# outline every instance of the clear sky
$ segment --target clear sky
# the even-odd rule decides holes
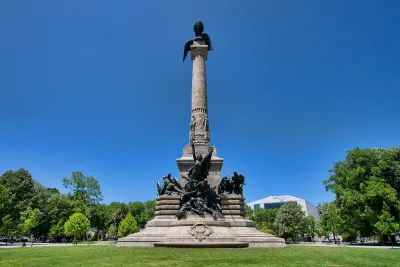
[[[288,194],[306,199],[314,204],[334,198],[325,191],[322,181],[328,178],[333,162],[343,159],[347,151],[356,147],[399,147],[400,125],[400,1],[337,0],[333,1],[265,1],[206,1],[93,1],[26,1],[2,0],[0,6],[0,172],[25,168],[44,186],[62,188],[61,179],[78,170],[99,180],[105,197],[104,202],[146,200],[156,197],[156,182],[169,172],[178,177],[176,159],[182,156],[183,147],[188,143],[191,103],[191,61],[182,62],[183,47],[186,40],[193,38],[193,25],[196,20],[202,20],[215,48],[209,55],[207,66],[211,142],[216,146],[218,156],[224,158],[223,175],[237,170],[246,177],[245,193],[248,202],[272,195]]]

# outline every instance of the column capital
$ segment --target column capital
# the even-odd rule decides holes
[[[195,44],[190,46],[191,56],[191,58],[192,62],[197,56],[201,56],[206,60],[207,60],[208,54],[208,47],[207,45],[203,45]]]

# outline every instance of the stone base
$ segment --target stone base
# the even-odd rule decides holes
[[[244,248],[249,247],[249,243],[233,242],[225,242],[227,243],[221,242],[211,242],[191,243],[185,242],[181,243],[167,242],[159,242],[154,244],[155,247],[165,247],[186,248]]]
[[[263,247],[267,248],[280,247],[286,247],[284,239],[276,237],[272,235],[263,233],[252,227],[252,222],[246,219],[229,220],[223,219],[219,219],[215,220],[211,215],[202,216],[194,215],[188,215],[186,219],[179,220],[175,218],[163,219],[155,218],[149,222],[147,227],[141,231],[123,238],[118,239],[116,247],[228,247],[232,248],[255,247]]]
[[[222,213],[215,218],[211,215],[207,214],[200,216],[189,211],[186,218],[178,220],[175,216],[179,209],[179,205],[180,197],[175,195],[164,195],[156,198],[156,214],[155,218],[147,223],[146,228],[139,232],[117,240],[117,247],[220,247],[240,248],[247,247],[286,247],[284,239],[260,232],[254,228],[253,222],[246,218],[244,212],[244,198],[239,195],[234,195],[221,195]]]

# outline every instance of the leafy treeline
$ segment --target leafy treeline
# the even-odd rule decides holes
[[[324,181],[327,191],[332,191],[335,195],[335,200],[331,203],[325,203],[318,206],[323,228],[341,235],[346,239],[351,239],[359,236],[363,237],[378,236],[383,245],[389,241],[393,244],[395,241],[395,234],[400,232],[400,147],[397,148],[387,149],[380,148],[372,149],[364,149],[356,148],[348,152],[344,160],[340,162],[336,162],[330,171],[332,174],[328,180]]]
[[[16,171],[7,171],[0,178],[0,236],[10,237],[31,236],[35,238],[51,237],[58,241],[67,236],[82,238],[90,229],[95,232],[91,239],[97,239],[100,231],[109,233],[114,236],[124,236],[130,233],[136,232],[154,217],[155,201],[121,203],[119,202],[112,202],[108,205],[100,203],[103,199],[100,185],[94,177],[85,176],[80,172],[73,172],[71,177],[62,179],[63,185],[71,191],[66,194],[61,194],[57,188],[47,188],[32,178],[29,172],[23,168]]]
[[[317,231],[314,217],[310,215],[306,216],[300,205],[293,201],[285,202],[279,209],[269,209],[257,208],[253,210],[248,206],[246,206],[246,213],[249,219],[253,220],[255,228],[263,232],[272,234],[286,239],[287,240],[298,241],[301,235],[302,240],[313,239],[317,233]]]
[[[247,216],[255,222],[255,227],[261,231],[296,240],[299,235],[312,237],[316,235],[328,237],[331,232],[334,237],[341,235],[344,241],[351,241],[358,237],[378,236],[382,244],[395,243],[395,236],[400,230],[400,147],[391,149],[356,149],[349,151],[343,161],[336,162],[331,170],[332,176],[324,182],[327,190],[335,193],[335,200],[330,203],[319,203],[318,208],[319,218],[316,222],[312,216],[306,216],[297,203],[289,201],[279,209],[266,210],[246,208]],[[7,171],[0,178],[0,236],[16,237],[20,236],[49,237],[59,240],[65,236],[80,236],[90,228],[95,232],[94,238],[98,237],[99,231],[107,232],[113,236],[124,236],[137,231],[154,217],[155,201],[121,203],[113,202],[108,205],[100,203],[103,199],[99,183],[95,178],[86,176],[79,172],[73,172],[70,178],[63,178],[63,185],[71,191],[67,194],[61,194],[56,188],[46,188],[32,178],[28,171],[21,169],[17,171]]]

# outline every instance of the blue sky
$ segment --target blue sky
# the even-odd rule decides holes
[[[105,197],[104,202],[144,200],[156,197],[156,182],[169,172],[178,175],[176,163],[188,141],[191,103],[191,62],[182,63],[183,44],[193,36],[192,27],[195,20],[202,20],[215,48],[209,55],[207,66],[211,142],[216,146],[218,155],[224,159],[222,175],[236,170],[246,176],[245,194],[249,202],[272,195],[288,194],[306,199],[314,204],[334,198],[323,188],[322,181],[328,178],[333,162],[344,159],[346,151],[357,147],[399,147],[400,121],[399,101],[400,97],[400,1],[271,1],[35,1],[0,1],[0,167],[0,173],[10,169],[25,168],[45,186],[62,188],[61,179],[78,170],[99,180]]]

